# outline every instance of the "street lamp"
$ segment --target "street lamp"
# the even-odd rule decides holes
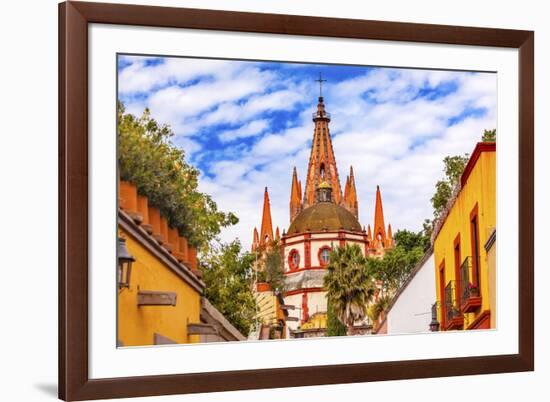
[[[132,265],[135,259],[129,252],[126,246],[126,238],[119,238],[118,241],[117,253],[118,259],[118,288],[129,288]]]

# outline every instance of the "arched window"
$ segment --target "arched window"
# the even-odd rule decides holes
[[[321,266],[323,267],[327,265],[328,265],[330,258],[330,251],[331,251],[330,247],[326,246],[324,247],[322,247],[319,251],[319,261]]]
[[[299,268],[300,258],[299,252],[295,249],[294,249],[290,251],[288,259],[288,263],[290,268],[290,270],[295,270]]]
[[[325,166],[323,162],[320,166],[320,175],[321,179],[324,179],[325,175]]]

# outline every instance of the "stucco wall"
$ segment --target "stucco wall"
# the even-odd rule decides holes
[[[452,280],[461,280],[455,276],[454,248],[454,241],[460,234],[460,259],[461,263],[467,256],[473,256],[470,227],[470,214],[476,205],[478,210],[479,256],[482,305],[479,312],[492,309],[489,294],[489,282],[486,251],[483,246],[496,226],[496,152],[481,152],[479,158],[475,164],[465,184],[460,191],[441,228],[434,241],[434,252],[435,264],[433,269],[437,279],[435,284],[438,300],[441,304],[441,294],[439,276],[439,268],[444,266],[445,284]],[[464,329],[477,318],[475,313],[465,313],[464,318]],[[441,309],[438,309],[438,321],[442,323]],[[471,279],[474,272],[470,272]]]
[[[431,319],[431,306],[436,299],[435,288],[435,277],[433,273],[434,261],[433,253],[424,263],[413,278],[408,284],[397,298],[391,309],[387,314],[387,334],[411,333],[428,332]]]
[[[119,231],[126,239],[126,244],[130,253],[136,260],[132,267],[130,288],[120,290],[118,297],[118,331],[117,338],[126,346],[153,345],[155,332],[178,343],[192,343],[200,341],[197,335],[188,336],[186,323],[200,323],[200,294],[160,261],[130,235],[121,230]],[[177,292],[176,306],[137,306],[137,300],[138,290]]]

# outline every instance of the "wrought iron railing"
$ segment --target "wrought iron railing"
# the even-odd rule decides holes
[[[455,318],[459,317],[461,315],[460,308],[457,303],[455,296],[456,292],[456,281],[452,280],[451,279],[445,288],[444,292],[444,296],[445,300],[444,301],[445,307],[446,321],[449,322]]]
[[[477,287],[472,283],[472,274],[473,260],[471,256],[467,256],[464,260],[460,268],[461,283],[462,293],[461,291],[462,303],[468,301],[472,297],[476,297],[480,295]]]
[[[331,119],[331,114],[327,112],[316,112],[312,113],[312,119],[320,118],[324,118]]]

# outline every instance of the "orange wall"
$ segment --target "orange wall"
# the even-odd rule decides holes
[[[118,234],[126,238],[126,244],[130,253],[136,260],[133,264],[131,275],[130,288],[119,289],[118,300],[118,331],[117,338],[125,346],[153,345],[154,332],[169,338],[177,343],[192,343],[200,341],[197,335],[187,336],[187,323],[200,323],[200,294],[169,268],[160,261],[135,239],[120,228]],[[177,292],[177,299],[176,306],[144,306],[138,307],[137,302],[138,290]]]

